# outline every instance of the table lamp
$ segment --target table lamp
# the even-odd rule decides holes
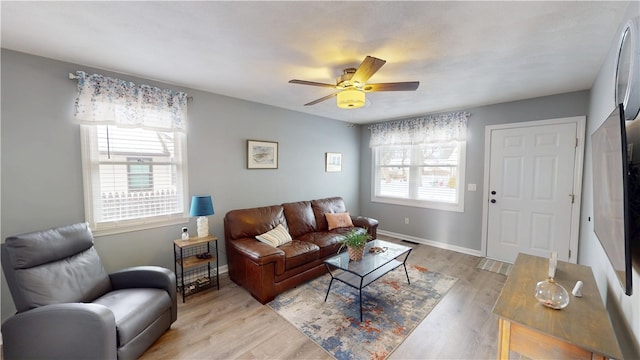
[[[193,196],[192,199],[190,211],[190,216],[197,216],[197,233],[198,237],[204,237],[209,235],[208,220],[206,216],[212,215],[214,214],[214,210],[210,194],[205,196]]]

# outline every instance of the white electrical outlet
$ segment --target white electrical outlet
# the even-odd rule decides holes
[[[405,224],[409,224],[409,218],[405,218]]]

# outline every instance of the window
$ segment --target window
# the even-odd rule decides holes
[[[425,145],[381,146],[374,149],[374,154],[376,167],[375,174],[375,197],[377,201],[426,207],[453,209],[457,208],[461,201],[459,182],[461,178],[461,156],[464,152],[464,143],[451,142]]]
[[[130,83],[97,75],[88,76],[79,72],[79,94],[76,103],[76,117],[81,125],[86,218],[95,232],[103,234],[127,231],[184,222],[187,202],[186,141],[184,118],[176,120],[176,114],[181,114],[184,110],[174,111],[176,102],[186,104],[186,98],[172,92],[148,87],[143,89]],[[126,104],[114,102],[129,95]],[[99,77],[100,81],[92,82],[93,77]],[[129,87],[138,90],[128,93]],[[170,100],[157,98],[171,96]]]
[[[185,196],[182,190],[183,181],[176,181],[183,178],[182,152],[185,144],[184,133],[167,132],[134,128],[124,128],[111,125],[82,125],[83,139],[83,152],[91,156],[85,156],[85,181],[89,181],[90,198],[86,199],[90,208],[94,225],[96,230],[112,230],[116,226],[121,227],[147,225],[156,221],[164,222],[171,219],[182,220],[185,209],[183,205]]]
[[[468,115],[464,112],[461,117],[463,121],[462,125],[459,117],[450,116],[453,120],[451,124],[441,121],[434,128],[433,123],[441,118],[421,118],[374,125],[372,129],[372,138],[371,142],[374,160],[372,201],[455,211],[464,211],[463,197],[466,142],[458,136],[449,136],[454,134],[466,133],[466,121]],[[462,128],[456,129],[461,124]]]

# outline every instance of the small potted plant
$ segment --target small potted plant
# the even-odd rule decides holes
[[[361,260],[364,254],[364,249],[367,242],[372,238],[365,229],[364,232],[358,229],[354,229],[348,233],[344,235],[344,238],[340,247],[338,251],[339,252],[346,246],[348,251],[350,260],[355,261]]]

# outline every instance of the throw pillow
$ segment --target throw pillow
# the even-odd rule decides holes
[[[349,212],[343,213],[324,213],[328,223],[328,229],[331,230],[336,228],[347,227],[352,227],[354,226],[351,219]]]
[[[292,241],[292,238],[288,232],[282,224],[278,224],[275,228],[263,234],[256,236],[256,239],[264,243],[271,245],[275,247],[285,244]]]

